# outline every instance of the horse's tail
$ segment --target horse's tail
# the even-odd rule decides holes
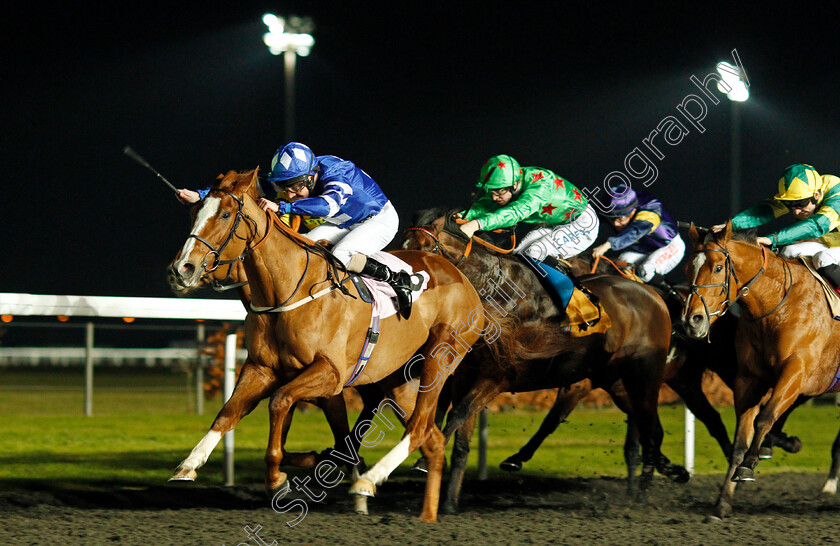
[[[488,341],[487,346],[496,361],[504,367],[512,366],[529,360],[546,359],[574,349],[577,345],[570,336],[561,333],[558,325],[541,321],[533,321],[523,322],[512,314],[504,317],[494,316],[493,319],[499,324],[499,335],[492,341]]]

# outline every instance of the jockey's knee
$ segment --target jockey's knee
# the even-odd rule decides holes
[[[812,262],[816,269],[820,269],[834,265],[840,265],[840,257],[837,252],[821,251],[813,255]]]

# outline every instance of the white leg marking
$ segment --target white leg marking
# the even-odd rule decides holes
[[[401,463],[407,459],[410,454],[409,449],[410,439],[410,435],[406,435],[400,442],[369,470],[361,477],[377,485],[383,483],[389,476]]]
[[[216,431],[210,430],[193,449],[187,458],[179,466],[179,468],[189,470],[196,470],[205,464],[211,453],[222,437],[221,433]]]
[[[822,489],[822,493],[825,494],[835,495],[837,491],[838,478],[832,478],[827,480]]]

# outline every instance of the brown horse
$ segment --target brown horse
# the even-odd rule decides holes
[[[215,182],[208,195],[199,205],[193,229],[177,260],[170,265],[170,277],[186,289],[198,286],[205,268],[213,266],[212,259],[242,258],[252,295],[251,307],[278,311],[265,315],[250,311],[246,319],[246,337],[251,366],[243,368],[231,399],[246,408],[271,395],[269,441],[266,453],[266,486],[269,491],[281,490],[287,478],[278,468],[283,458],[282,430],[286,415],[297,401],[338,395],[350,380],[368,334],[372,306],[342,291],[349,275],[327,251],[297,234],[255,204],[257,170],[245,173],[230,172]],[[411,359],[411,364],[397,382],[418,388],[415,407],[410,412],[404,436],[397,446],[355,482],[351,492],[372,497],[376,488],[418,446],[430,463],[421,517],[423,521],[436,521],[443,458],[444,438],[433,422],[436,403],[445,378],[457,367],[463,355],[484,332],[487,322],[478,294],[463,274],[445,259],[424,252],[398,252],[398,256],[416,270],[429,275],[428,288],[415,303],[409,321],[395,315],[381,321],[379,340],[364,370],[357,375],[355,383],[361,385],[388,380]],[[176,470],[176,475],[189,475],[202,465],[223,434],[235,425],[234,414],[217,429],[211,429]],[[266,328],[255,328],[256,319],[270,321]]]
[[[583,280],[583,284],[598,297],[612,320],[612,327],[606,332],[575,338],[564,336],[565,346],[553,354],[529,353],[529,346],[560,331],[560,315],[531,268],[522,260],[487,250],[475,243],[469,256],[465,256],[468,242],[457,227],[447,227],[448,214],[419,229],[408,230],[403,239],[403,248],[417,248],[438,252],[456,262],[484,298],[487,310],[494,309],[497,315],[515,317],[521,324],[522,332],[516,333],[522,348],[514,358],[507,358],[494,351],[493,343],[481,343],[470,353],[454,376],[453,408],[448,415],[444,435],[447,439],[455,433],[452,461],[452,475],[444,511],[455,511],[476,413],[501,392],[521,392],[549,388],[566,388],[588,379],[594,387],[606,389],[635,426],[628,429],[628,441],[636,430],[641,441],[643,464],[640,488],[642,492],[648,488],[655,468],[678,481],[687,481],[688,475],[684,468],[672,464],[661,452],[662,430],[658,415],[658,395],[670,342],[671,324],[667,309],[661,298],[648,286],[615,275],[594,275]],[[631,490],[637,487],[632,467],[629,471]]]
[[[743,314],[736,333],[737,364],[734,391],[736,422],[733,450],[728,471],[712,516],[722,518],[731,512],[736,482],[755,480],[754,469],[759,460],[760,445],[772,426],[800,397],[821,395],[832,386],[840,359],[840,322],[834,320],[827,304],[822,286],[801,262],[783,258],[756,243],[753,233],[734,232],[730,221],[721,233],[707,233],[703,239],[693,226],[689,231],[695,252],[685,271],[692,283],[690,296],[686,303],[683,319],[687,333],[697,338],[707,337],[712,324],[724,314],[732,303],[739,302]]]
[[[718,443],[726,459],[731,456],[732,442],[720,415],[702,390],[703,376],[707,369],[715,372],[730,389],[734,388],[736,361],[734,338],[738,320],[733,314],[727,314],[715,323],[708,340],[691,340],[678,331],[672,334],[668,364],[665,374],[665,383],[681,397],[687,407],[706,427],[710,434]],[[525,462],[529,461],[546,438],[553,433],[568,417],[575,408],[592,390],[591,382],[587,380],[565,389],[559,389],[555,401],[534,436],[517,452],[500,463],[500,469],[510,471],[520,471]],[[761,450],[761,458],[772,458],[772,446],[777,446],[794,454],[802,448],[798,437],[788,437],[781,429],[785,419],[779,419],[766,437]],[[675,290],[684,297],[680,300],[660,291],[661,295],[668,305],[672,322],[680,321],[687,289],[676,285]],[[583,275],[590,271],[590,267],[580,268],[576,274]],[[574,272],[581,260],[571,260]]]

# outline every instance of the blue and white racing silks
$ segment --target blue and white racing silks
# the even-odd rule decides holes
[[[325,221],[343,228],[351,226],[371,216],[378,214],[388,199],[373,179],[353,163],[331,155],[317,157],[317,163],[320,167],[320,173],[312,192],[312,197],[296,200],[290,203],[290,213],[306,216],[322,217]],[[264,191],[269,188],[263,186]]]

